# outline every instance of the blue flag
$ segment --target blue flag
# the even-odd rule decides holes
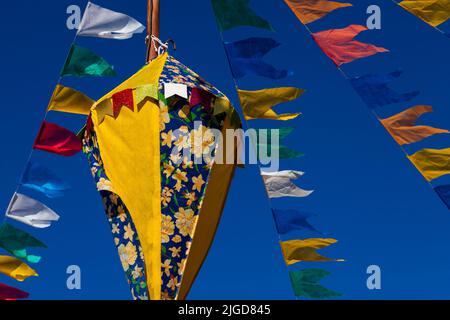
[[[250,73],[272,79],[280,79],[292,74],[293,73],[286,70],[279,70],[270,64],[262,61],[262,58],[272,50],[280,45],[278,42],[271,38],[254,37],[238,41],[225,43],[225,46],[234,78],[241,78]]]
[[[276,224],[277,229],[279,234],[285,234],[297,230],[308,230],[322,234],[322,233],[312,226],[308,221],[309,218],[313,216],[313,215],[295,210],[286,210],[272,209],[273,214]]]
[[[70,187],[63,181],[53,173],[43,166],[37,163],[32,163],[30,161],[25,172],[22,179],[22,186],[30,188],[40,192],[44,194],[49,198],[54,198],[63,196],[65,191],[67,191]]]
[[[400,77],[402,71],[398,70],[388,74],[368,74],[350,79],[351,84],[367,105],[372,109],[383,106],[396,103],[405,102],[410,100],[418,95],[420,91],[414,91],[401,94],[395,91],[388,86],[389,83]]]
[[[434,189],[439,196],[442,200],[447,206],[450,210],[450,185],[444,185],[436,187]]]

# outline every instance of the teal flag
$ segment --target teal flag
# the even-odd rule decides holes
[[[300,157],[305,155],[304,154],[291,149],[285,146],[280,143],[277,145],[272,144],[272,133],[271,129],[259,129],[257,136],[258,142],[256,143],[258,156],[263,160],[265,160],[265,157],[271,157],[274,152],[279,154],[279,159],[291,159]],[[278,129],[279,141],[283,140],[287,137],[293,132],[294,128],[292,127],[284,127]],[[262,154],[259,153],[261,149]]]
[[[228,30],[236,27],[243,26],[251,26],[255,27],[269,30],[274,31],[271,25],[265,20],[259,16],[250,8],[249,4],[250,0],[212,0],[212,4],[213,8],[219,27],[220,31]]]
[[[109,76],[116,76],[114,69],[107,61],[90,50],[76,45],[73,45],[70,50],[69,54],[63,69],[60,76],[77,76],[75,77],[92,76],[100,77]]]
[[[0,247],[4,249],[18,258],[23,259],[31,263],[35,263],[39,262],[41,258],[40,256],[28,255],[27,248],[32,247],[38,247],[47,248],[47,246],[39,240],[35,238],[29,234],[19,229],[18,229],[7,223],[3,223],[0,227]]]
[[[289,273],[292,285],[296,296],[299,297],[304,297],[312,299],[323,299],[342,296],[343,295],[335,291],[330,290],[319,284],[320,280],[329,275],[330,275],[330,272],[320,269],[313,269],[306,269],[295,271]]]

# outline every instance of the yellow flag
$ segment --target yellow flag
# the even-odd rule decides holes
[[[55,111],[78,114],[88,115],[95,101],[80,92],[68,87],[63,86],[58,84],[55,89],[52,97],[48,107],[48,111]]]
[[[427,23],[434,27],[438,26],[450,18],[450,0],[404,0],[398,4],[411,13],[415,15]]]
[[[337,242],[337,239],[327,238],[309,238],[311,239],[299,240],[291,240],[280,243],[285,261],[287,265],[291,265],[303,261],[314,261],[318,262],[322,261],[345,261],[340,259],[334,259],[325,257],[317,253],[316,250],[320,249],[325,248]]]
[[[450,147],[445,149],[423,149],[408,157],[412,161],[416,168],[420,171],[427,181],[430,181],[444,175],[450,174]]]
[[[415,125],[418,118],[425,113],[432,112],[433,110],[431,106],[420,105],[408,109],[391,117],[382,120],[380,121],[393,137],[399,145],[404,145],[420,141],[435,134],[446,133],[450,132],[447,130],[441,129],[423,125]]]
[[[303,24],[308,24],[317,20],[325,16],[336,9],[353,6],[349,3],[342,3],[333,1],[323,0],[285,0],[286,3],[297,17]]]
[[[33,276],[38,276],[35,270],[31,269],[28,265],[24,263],[20,260],[14,257],[6,256],[0,256],[0,273],[4,274],[19,281],[23,281],[27,278]]]
[[[304,93],[303,89],[291,87],[282,87],[278,88],[265,89],[254,91],[238,90],[240,101],[246,120],[259,119],[284,120],[289,120],[298,117],[301,113],[278,114],[271,109],[280,103],[292,101],[296,99]]]

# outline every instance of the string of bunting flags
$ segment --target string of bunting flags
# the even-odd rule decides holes
[[[389,87],[390,83],[400,77],[402,72],[397,70],[387,74],[368,74],[360,76],[350,77],[342,69],[342,65],[353,61],[380,53],[388,52],[387,49],[353,40],[360,31],[368,30],[365,26],[351,25],[342,29],[332,29],[324,31],[313,32],[308,26],[311,20],[305,19],[304,10],[322,12],[328,8],[327,1],[321,1],[307,0],[303,1],[293,0],[284,0],[318,45],[333,62],[350,83],[372,112],[390,134],[408,158],[431,186],[450,210],[450,185],[435,185],[433,181],[442,176],[450,174],[450,148],[438,149],[430,149],[426,148],[409,155],[404,146],[418,142],[437,134],[448,134],[449,130],[423,125],[417,125],[416,122],[420,116],[433,111],[432,106],[417,105],[384,119],[380,118],[376,110],[378,107],[407,102],[418,96],[419,91],[415,90],[405,93],[399,93]],[[446,5],[440,1],[423,1],[405,0],[399,4],[410,9],[415,14],[430,23],[442,22],[448,19],[444,13],[449,11],[448,1],[444,1]],[[335,2],[334,7],[338,7]]]
[[[285,121],[296,119],[301,113],[279,113],[273,109],[280,104],[297,100],[305,93],[304,89],[292,87],[279,87],[256,90],[243,90],[238,85],[236,81],[246,76],[259,76],[274,80],[282,79],[292,74],[289,70],[280,69],[266,62],[264,58],[268,53],[280,46],[279,42],[269,37],[253,37],[232,42],[223,41],[223,33],[228,30],[245,26],[253,27],[273,32],[274,28],[251,8],[250,0],[211,0],[213,9],[235,83],[242,111],[249,127],[249,121],[259,119]],[[340,262],[344,260],[324,257],[316,251],[334,245],[338,240],[330,238],[318,238],[294,239],[283,241],[281,238],[294,231],[310,231],[322,235],[308,220],[314,216],[295,209],[283,210],[275,208],[272,204],[274,199],[290,197],[301,198],[310,196],[314,191],[302,189],[293,182],[305,174],[296,170],[286,170],[274,172],[269,172],[260,167],[261,176],[265,186],[276,226],[279,236],[281,249],[287,267],[302,262]],[[289,272],[291,282],[296,296],[314,299],[322,299],[342,296],[337,292],[326,288],[319,282],[331,273],[321,269],[302,269]],[[328,4],[328,1],[298,1],[299,6],[304,2],[311,5],[305,17],[310,21],[314,21],[325,15],[327,10],[333,10],[330,6],[323,7],[324,11],[317,11],[313,4]],[[279,146],[280,159],[297,158],[303,154],[283,146]],[[280,140],[284,139],[293,132],[293,127],[285,127],[280,129]],[[259,155],[259,148],[269,149],[270,145],[260,141],[259,135],[255,144]],[[334,4],[335,8],[346,5]]]
[[[13,256],[0,256],[0,273],[19,281],[23,281],[30,277],[38,276],[37,272],[28,265],[39,263],[42,257],[28,253],[29,248],[46,248],[45,244],[27,232],[9,224],[7,220],[19,222],[28,226],[41,229],[49,227],[60,218],[58,214],[41,202],[25,194],[27,189],[31,189],[40,193],[48,199],[62,197],[71,187],[44,165],[32,161],[33,150],[39,150],[66,157],[73,156],[82,150],[82,144],[80,138],[69,130],[54,123],[43,120],[35,141],[19,185],[14,193],[6,212],[3,222],[0,226],[0,247]],[[45,113],[45,120],[49,111],[73,114],[88,115],[95,101],[75,89],[61,85],[61,80],[67,77],[98,77],[117,76],[113,66],[104,59],[89,49],[76,45],[76,41],[79,36],[122,40],[131,38],[134,34],[142,32],[145,28],[141,23],[127,15],[104,8],[89,2],[84,13],[83,17],[60,74],[60,79],[53,93]],[[28,298],[28,293],[4,284],[0,283],[0,300],[12,300]],[[118,96],[112,98],[115,109],[120,108],[127,96]]]

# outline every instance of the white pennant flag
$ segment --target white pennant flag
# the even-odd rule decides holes
[[[262,171],[261,174],[265,183],[266,187],[268,193],[270,198],[289,197],[306,197],[313,193],[313,190],[304,190],[295,185],[291,180],[296,180],[304,174],[303,172],[290,170],[274,172],[266,172]]]
[[[183,84],[175,83],[164,83],[164,94],[166,99],[171,97],[175,95],[187,99],[188,97],[188,90],[187,85]]]
[[[83,36],[105,38],[122,40],[131,38],[134,33],[142,33],[146,28],[138,21],[127,15],[104,8],[89,2],[83,16],[82,20],[79,25],[77,35]]]
[[[40,202],[33,199],[29,197],[19,193],[15,193],[10,202],[6,215],[9,218],[34,227],[37,228],[46,228],[50,226],[52,222],[59,220],[59,216],[52,210]]]

